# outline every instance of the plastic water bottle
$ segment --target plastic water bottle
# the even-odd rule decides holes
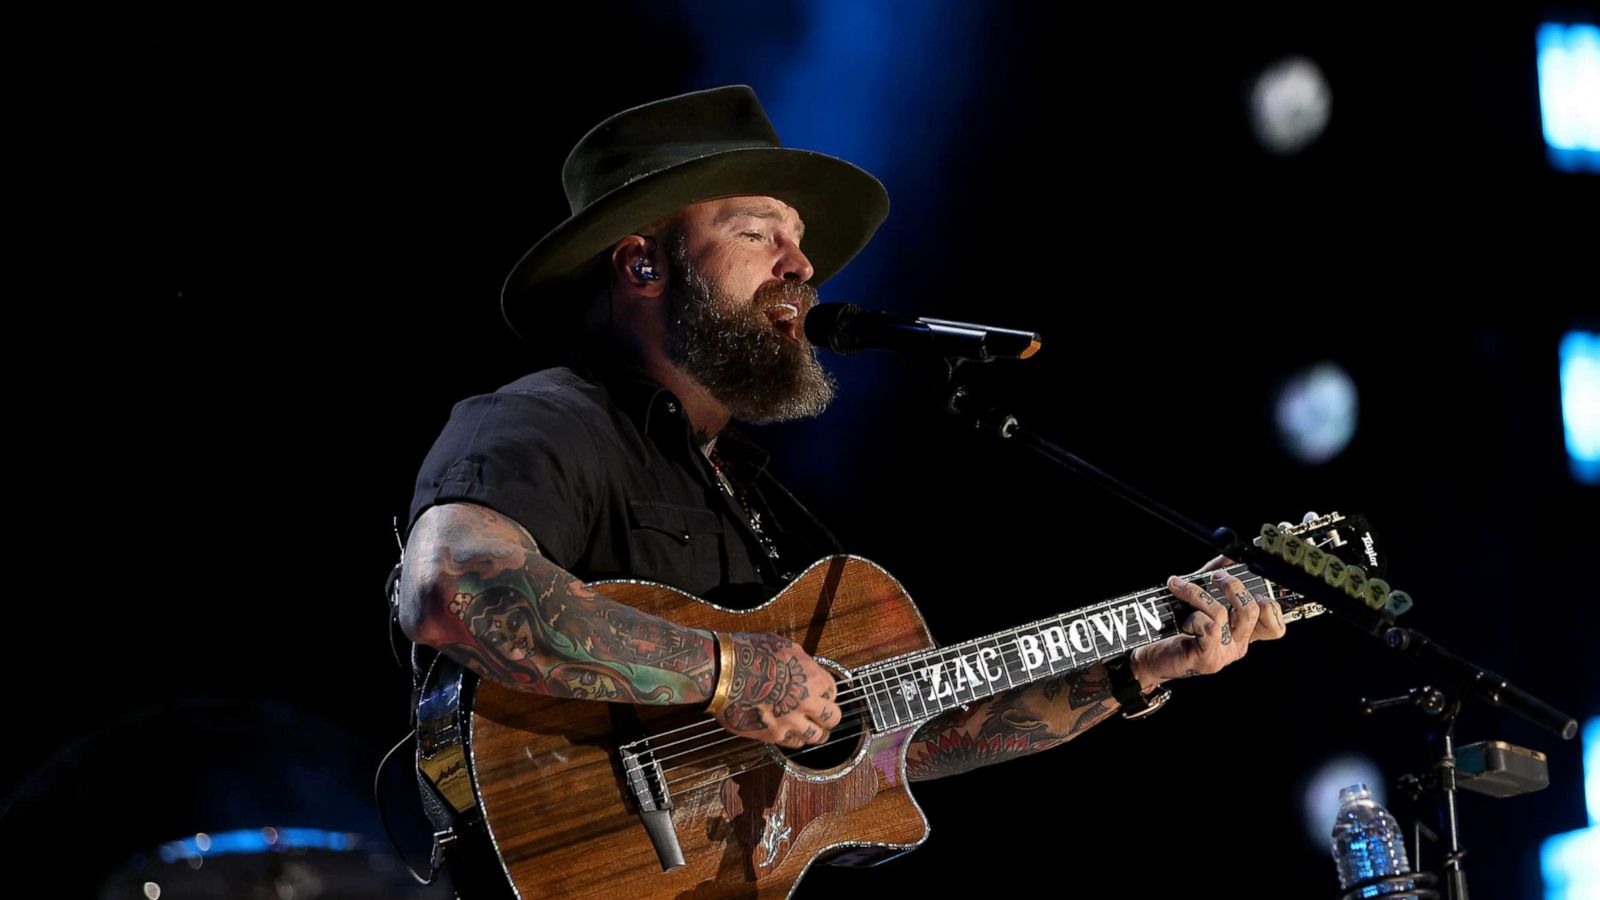
[[[1396,820],[1385,808],[1374,801],[1366,784],[1358,784],[1341,790],[1339,795],[1340,807],[1332,833],[1332,848],[1342,891],[1361,881],[1380,876],[1410,873],[1402,832]],[[1370,887],[1361,892],[1361,897],[1376,897],[1408,890],[1414,886],[1408,879],[1399,884]]]

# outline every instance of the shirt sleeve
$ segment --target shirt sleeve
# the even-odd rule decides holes
[[[426,457],[419,472],[411,505],[407,533],[424,510],[441,502],[466,501],[489,507],[519,522],[537,542],[544,556],[564,568],[571,568],[582,555],[596,515],[601,487],[597,443],[578,401],[557,391],[530,393],[505,392],[473,396],[454,405],[449,420]]]

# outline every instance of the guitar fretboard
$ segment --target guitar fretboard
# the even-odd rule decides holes
[[[1132,652],[1136,648],[1177,634],[1193,608],[1161,586],[959,644],[872,664],[857,671],[853,681],[865,698],[877,732],[887,732],[1048,677],[1080,671],[1098,662]],[[1228,569],[1256,593],[1263,592],[1265,581],[1240,565]],[[1227,602],[1220,590],[1204,583],[1200,585],[1221,602]]]

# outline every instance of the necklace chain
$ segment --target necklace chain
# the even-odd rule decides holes
[[[725,471],[723,463],[714,447],[707,456],[717,477],[722,490],[731,498],[735,500],[744,512],[750,527],[770,559],[776,560],[780,557],[775,541],[762,529],[760,513],[755,510],[742,486],[736,486]]]

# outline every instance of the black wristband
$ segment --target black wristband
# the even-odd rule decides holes
[[[1137,719],[1155,712],[1169,700],[1171,695],[1170,689],[1162,687],[1148,697],[1144,695],[1142,686],[1131,671],[1131,655],[1109,659],[1105,664],[1112,696],[1120,703],[1124,719]]]

